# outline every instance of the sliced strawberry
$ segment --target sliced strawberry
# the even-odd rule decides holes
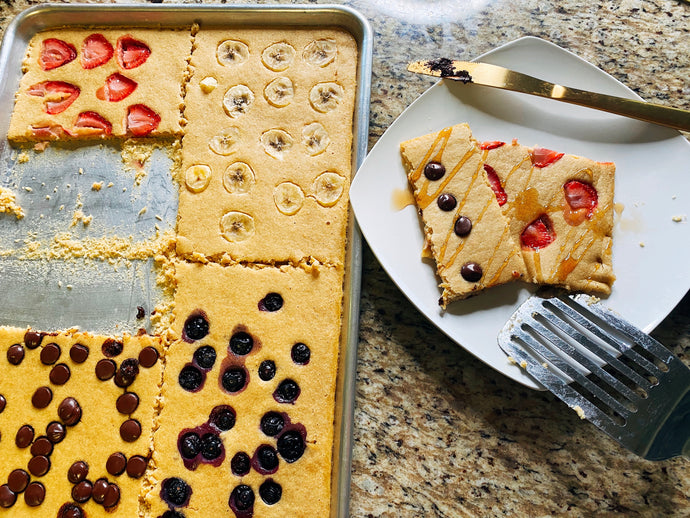
[[[480,144],[480,149],[485,150],[489,150],[498,148],[506,144],[504,143],[506,142],[498,141],[488,141]]]
[[[543,148],[534,148],[531,154],[531,159],[532,163],[535,167],[542,168],[547,166],[555,162],[564,156],[564,153],[561,153],[547,149]]]
[[[127,115],[126,124],[127,131],[134,136],[144,136],[155,130],[158,126],[161,120],[160,116],[148,107],[142,104],[137,104],[129,107]]]
[[[28,95],[44,97],[45,101],[45,111],[49,114],[53,115],[58,114],[66,110],[76,99],[80,93],[80,89],[76,86],[72,84],[60,81],[46,81],[30,86],[27,91]]]
[[[41,140],[56,140],[64,137],[70,135],[61,125],[49,123],[44,125],[31,125],[31,132],[34,138]]]
[[[138,87],[136,82],[118,73],[116,73],[109,76],[105,81],[105,85],[97,90],[96,95],[98,99],[114,102],[120,101],[126,98]]]
[[[487,175],[487,178],[495,195],[499,205],[500,206],[504,205],[507,201],[507,195],[495,170],[488,164],[484,164],[484,169]]]
[[[112,132],[112,124],[99,114],[92,111],[87,111],[79,114],[75,123],[73,131],[75,134],[82,135],[93,135],[97,134],[110,135]]]
[[[121,67],[125,69],[133,69],[143,64],[148,58],[151,53],[150,48],[144,43],[135,39],[129,35],[121,36],[117,41],[117,58]]]
[[[100,33],[95,33],[88,36],[83,42],[81,52],[81,64],[84,69],[92,69],[107,63],[112,57],[114,53],[113,45]]]
[[[520,237],[521,244],[523,249],[533,249],[537,250],[546,247],[556,239],[556,235],[551,220],[547,214],[542,214],[527,226],[522,233]]]
[[[38,61],[42,69],[46,71],[54,69],[64,65],[74,60],[77,56],[77,52],[74,46],[62,40],[54,38],[49,38],[43,41]]]
[[[586,220],[591,218],[598,204],[598,197],[596,189],[590,184],[576,180],[570,180],[564,184],[563,188],[567,207],[564,207],[564,219],[571,225],[575,226],[580,224]]]

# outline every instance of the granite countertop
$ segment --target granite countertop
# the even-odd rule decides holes
[[[690,461],[682,459],[659,462],[647,462],[627,452],[548,393],[532,391],[500,375],[463,350],[430,324],[392,283],[365,244],[362,287],[359,356],[357,378],[351,504],[351,517],[446,516],[613,516],[690,516]],[[690,110],[690,4],[681,0],[623,1],[545,0],[473,0],[460,3],[449,0],[349,0],[341,2],[358,10],[370,21],[375,35],[370,118],[370,147],[412,101],[435,82],[432,78],[412,77],[404,70],[408,60],[449,55],[468,59],[525,35],[541,37],[571,51],[611,74],[647,100]],[[653,334],[690,365],[690,295],[686,297]],[[5,0],[0,5],[0,30],[4,30],[12,17],[38,1],[32,0]],[[292,2],[254,2],[261,4]]]

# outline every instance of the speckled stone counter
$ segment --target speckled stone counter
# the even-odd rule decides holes
[[[627,452],[548,393],[534,392],[502,376],[464,351],[426,321],[392,283],[365,246],[355,422],[351,504],[351,517],[458,516],[690,516],[690,461],[681,459],[661,462],[646,462]],[[408,60],[451,55],[466,60],[524,35],[539,36],[575,53],[614,76],[649,101],[690,109],[690,4],[679,0],[619,0],[603,1],[565,0],[475,0],[459,1],[394,0],[350,0],[344,3],[361,11],[369,20],[375,33],[370,125],[370,146],[416,97],[434,83],[433,79],[411,76],[404,70]],[[690,365],[690,299],[689,295],[653,333]],[[37,1],[5,0],[0,6],[0,26],[3,30],[13,16]]]

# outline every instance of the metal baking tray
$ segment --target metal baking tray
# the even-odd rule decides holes
[[[117,145],[104,143],[74,146],[71,150],[52,145],[40,153],[32,149],[23,151],[29,160],[19,159],[21,151],[9,145],[6,137],[27,44],[37,31],[61,27],[183,27],[198,23],[204,27],[342,27],[353,35],[358,45],[357,91],[354,115],[352,165],[355,172],[367,153],[373,37],[368,21],[355,10],[341,6],[319,5],[252,6],[218,5],[141,5],[45,4],[28,9],[14,19],[5,32],[0,51],[0,144],[1,186],[11,187],[27,215],[20,222],[6,215],[0,218],[0,250],[14,250],[26,246],[26,241],[46,241],[61,232],[69,231],[77,238],[88,234],[81,221],[73,219],[77,208],[95,216],[87,231],[90,238],[111,235],[130,236],[133,242],[150,239],[158,231],[174,230],[177,208],[177,190],[170,177],[171,159],[163,152],[154,151],[146,163],[147,173],[140,184],[136,184],[134,175],[123,165],[121,149]],[[46,330],[76,326],[95,332],[132,332],[151,325],[148,314],[144,322],[136,316],[139,305],[150,309],[163,295],[156,286],[154,266],[150,260],[123,261],[120,266],[83,259],[56,261],[22,261],[0,255],[0,292],[5,293],[0,325],[32,326]],[[349,220],[341,345],[336,397],[331,516],[348,517],[361,277],[361,235],[351,212]],[[114,183],[97,202],[82,194],[89,192],[94,182]],[[96,275],[83,275],[86,269],[95,269]]]

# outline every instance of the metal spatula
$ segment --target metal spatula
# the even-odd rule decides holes
[[[498,342],[503,351],[543,385],[569,406],[631,451],[649,460],[662,460],[681,455],[690,456],[690,370],[673,354],[660,343],[618,316],[588,295],[557,295],[550,297],[533,296],[518,308],[498,336]]]

